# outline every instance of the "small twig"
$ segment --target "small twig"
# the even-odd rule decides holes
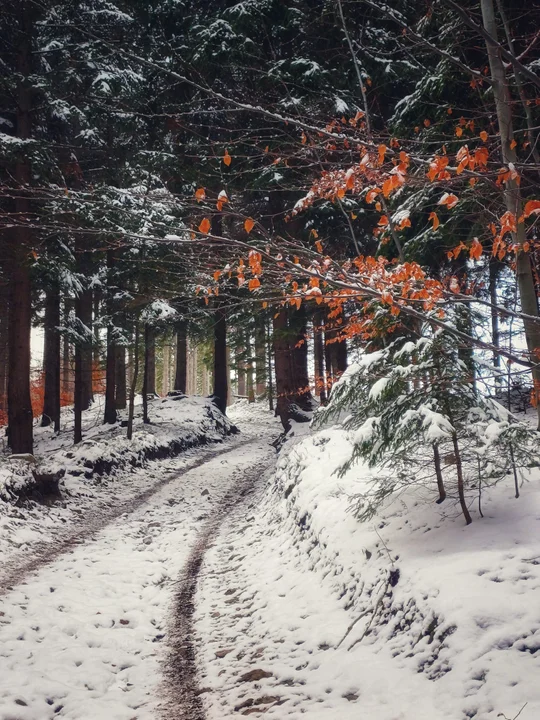
[[[496,717],[501,717],[505,720],[517,720],[517,719],[528,704],[528,702],[526,702],[519,711],[514,717],[515,718],[510,719],[503,713],[499,713]]]
[[[392,567],[394,567],[394,561],[391,556],[388,547],[378,531],[377,528],[374,528],[376,533],[388,555]]]

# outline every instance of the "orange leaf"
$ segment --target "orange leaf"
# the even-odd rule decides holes
[[[387,148],[387,146],[381,143],[378,147],[378,165],[382,165],[384,161],[385,155]]]
[[[205,199],[206,196],[204,188],[200,187],[202,188],[197,189],[195,193],[195,197],[198,202],[200,202]]]
[[[219,280],[221,273],[221,271],[220,270],[216,270],[213,275],[214,279],[217,282]]]
[[[255,224],[255,223],[252,218],[247,218],[244,223],[244,227],[245,231],[249,234],[253,228]]]
[[[455,130],[455,133],[457,137],[461,137],[463,134],[463,130],[461,127],[457,126]]]
[[[454,207],[459,202],[458,198],[455,194],[449,193],[444,193],[438,203],[440,205],[444,205],[450,209]]]
[[[471,259],[479,260],[482,255],[483,251],[483,247],[479,240],[475,237],[471,245],[469,252]]]
[[[206,233],[208,233],[211,227],[211,223],[209,219],[208,218],[204,218],[201,222],[198,229],[202,233],[208,234]]]
[[[263,301],[262,304],[263,309],[267,308],[268,307],[268,303],[267,301]]]
[[[439,218],[435,212],[431,212],[428,217],[429,220],[432,220],[433,226],[433,230],[437,230],[440,224]]]
[[[378,222],[378,226],[381,227],[386,227],[389,223],[388,217],[386,215],[382,215],[379,220]]]
[[[227,149],[225,152],[225,154],[223,157],[223,161],[226,166],[230,166],[232,159]]]
[[[510,144],[510,148],[513,149],[517,146],[517,141],[514,139],[513,139]]]
[[[317,251],[317,252],[322,253],[323,251],[323,247],[321,241],[317,240],[315,243],[315,244]]]
[[[381,191],[377,188],[371,188],[367,193],[365,198],[367,203],[369,204],[373,203],[377,195]]]
[[[253,278],[249,280],[248,285],[248,289],[251,291],[256,289],[256,288],[260,287],[261,284],[258,278]]]
[[[531,200],[526,203],[524,209],[524,217],[527,218],[532,214],[536,214],[540,212],[540,200]]]
[[[481,131],[479,135],[483,142],[487,142],[488,138],[488,133],[484,130],[485,131]]]

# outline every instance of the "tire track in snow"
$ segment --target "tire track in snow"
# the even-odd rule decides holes
[[[41,569],[53,563],[60,557],[79,545],[84,544],[96,534],[114,522],[123,515],[130,515],[142,506],[161,490],[177,480],[184,475],[200,467],[211,460],[254,442],[253,436],[228,445],[204,453],[179,471],[169,474],[138,495],[112,508],[100,508],[89,521],[71,531],[65,533],[30,550],[32,557],[21,565],[19,557],[13,558],[5,568],[0,569],[0,597],[5,595]],[[167,458],[166,462],[170,463],[172,458]]]
[[[162,710],[162,720],[206,720],[206,715],[201,698],[201,690],[198,684],[195,646],[193,642],[195,602],[198,580],[205,554],[218,534],[222,524],[233,509],[237,509],[255,489],[256,485],[268,469],[274,465],[273,460],[256,464],[246,472],[242,472],[239,479],[225,497],[221,506],[209,520],[199,534],[181,575],[174,603],[174,616],[171,630],[170,651],[163,673],[169,682],[164,692],[169,698]]]

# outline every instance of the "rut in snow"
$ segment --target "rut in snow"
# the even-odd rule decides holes
[[[174,617],[172,623],[169,656],[164,670],[167,686],[164,692],[169,699],[163,708],[163,720],[205,720],[206,716],[201,697],[201,689],[198,684],[195,649],[193,643],[195,600],[198,579],[206,552],[218,533],[221,525],[233,509],[245,501],[247,497],[254,492],[257,483],[273,463],[263,462],[255,465],[247,471],[238,473],[238,479],[225,497],[220,507],[201,531],[185,565],[179,581],[179,586],[174,603]]]
[[[199,468],[207,462],[229,452],[234,449],[243,447],[253,442],[253,438],[247,438],[232,445],[228,444],[204,453],[178,472],[169,475],[158,481],[145,491],[121,504],[108,508],[100,508],[98,512],[92,513],[84,524],[60,535],[51,542],[43,543],[32,549],[30,558],[22,564],[18,562],[5,567],[0,570],[0,597],[11,591],[15,587],[23,582],[31,575],[37,572],[42,568],[53,563],[60,557],[79,545],[83,544],[120,517],[134,512],[147,502],[162,489],[187,473]]]

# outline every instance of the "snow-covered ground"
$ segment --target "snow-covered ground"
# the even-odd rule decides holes
[[[483,495],[483,520],[472,507],[474,523],[466,528],[458,508],[449,499],[441,506],[417,489],[396,496],[371,522],[361,523],[349,512],[349,497],[364,490],[370,470],[356,465],[340,480],[333,472],[352,451],[343,429],[332,428],[311,434],[283,451],[276,474],[261,482],[257,500],[248,514],[239,509],[223,527],[218,541],[206,556],[196,607],[196,627],[201,689],[209,720],[245,715],[285,718],[399,720],[493,720],[499,716],[535,720],[540,716],[540,479],[537,473],[521,488],[521,499],[515,499],[512,478]]]
[[[166,694],[162,682],[162,666],[167,656],[168,627],[177,580],[201,529],[221,506],[224,497],[238,481],[274,461],[275,451],[268,443],[277,435],[275,423],[249,417],[241,425],[242,434],[226,439],[220,447],[193,450],[178,458],[153,461],[144,469],[123,470],[101,487],[83,479],[66,480],[70,495],[64,506],[17,508],[21,518],[11,539],[6,528],[3,550],[17,563],[8,565],[9,587],[0,582],[0,677],[0,720],[48,720],[55,717],[83,720],[153,720]],[[192,419],[197,420],[195,406],[200,400],[191,405]],[[20,568],[20,577],[13,576],[13,568]]]
[[[34,423],[34,461],[30,464],[21,456],[10,457],[4,440],[3,452],[0,456],[0,500],[9,500],[15,497],[32,476],[33,471],[53,473],[60,469],[66,472],[64,487],[70,486],[70,478],[83,476],[86,481],[96,475],[114,474],[127,468],[141,466],[147,459],[177,453],[193,446],[219,441],[231,431],[231,425],[209,400],[201,397],[168,397],[149,401],[150,424],[143,424],[141,404],[137,404],[134,420],[132,441],[126,438],[126,429],[120,421],[127,419],[127,411],[119,412],[119,422],[114,425],[103,425],[103,396],[98,395],[95,402],[89,410],[83,413],[83,442],[73,446],[73,412],[71,407],[62,408],[61,433],[55,433],[52,426],[41,428],[38,419]]]

